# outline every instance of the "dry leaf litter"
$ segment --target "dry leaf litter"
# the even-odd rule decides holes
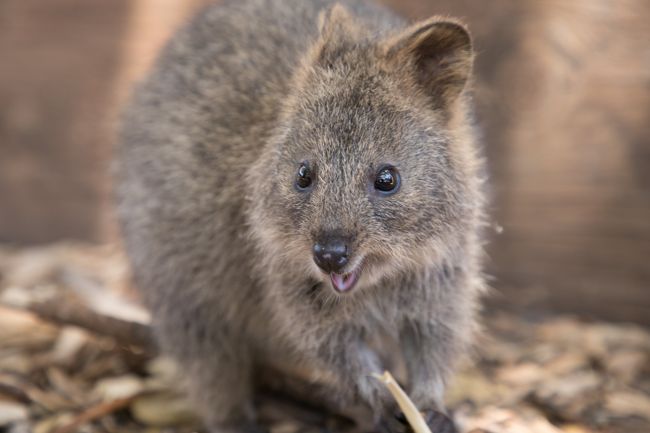
[[[118,247],[62,243],[38,248],[0,248],[0,432],[68,433],[185,432],[201,431],[200,424],[179,388],[179,375],[169,361],[157,356],[137,342],[146,338],[148,313],[138,305],[128,282],[128,270]],[[448,404],[462,432],[527,433],[650,432],[650,332],[646,329],[632,325],[581,321],[567,316],[551,316],[528,321],[501,312],[486,318],[486,334],[481,340],[474,360],[462,366],[448,392]],[[298,400],[260,401],[260,419],[274,433],[361,431],[359,424]],[[117,322],[75,317],[80,305]],[[49,311],[55,306],[67,306],[67,311]],[[127,335],[131,341],[124,341],[114,335]],[[103,334],[102,327],[117,331]],[[120,331],[120,321],[130,324]]]

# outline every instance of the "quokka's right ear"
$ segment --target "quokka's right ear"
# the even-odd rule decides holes
[[[345,33],[345,32],[354,28],[354,20],[351,14],[344,6],[339,3],[336,3],[328,8],[320,12],[318,19],[318,25],[321,38],[325,39],[340,36]]]
[[[321,12],[318,19],[319,33],[319,39],[317,43],[317,61],[323,64],[330,64],[335,61],[336,57],[340,55],[361,32],[361,26],[347,8],[339,3],[335,4]]]
[[[417,85],[430,97],[434,107],[439,108],[453,102],[463,90],[470,76],[474,57],[470,35],[463,25],[454,21],[434,17],[422,22],[414,24],[398,35],[385,42],[385,52],[388,59],[401,71],[405,70],[413,76]]]

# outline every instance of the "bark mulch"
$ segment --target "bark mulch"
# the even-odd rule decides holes
[[[182,377],[170,361],[158,356],[151,342],[148,313],[138,305],[129,284],[127,267],[118,247],[63,243],[39,248],[0,247],[0,432],[68,433],[185,432],[202,431],[196,417],[181,391]],[[448,404],[456,421],[463,432],[570,433],[605,432],[650,433],[650,331],[635,325],[584,321],[568,316],[551,315],[530,321],[507,313],[492,313],[485,318],[486,332],[479,342],[474,359],[463,363],[448,392]],[[368,432],[363,420],[333,410],[313,397],[303,373],[291,372],[282,386],[269,382],[257,401],[260,420],[273,433],[340,432]]]

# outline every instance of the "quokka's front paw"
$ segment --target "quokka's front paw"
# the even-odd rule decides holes
[[[406,421],[402,412],[398,411],[392,415],[388,415],[380,418],[375,430],[379,433],[413,433],[409,426],[408,422]]]
[[[443,413],[438,411],[432,410],[428,410],[423,413],[425,421],[433,433],[458,433],[458,430],[454,422],[450,417]]]
[[[425,421],[432,433],[458,433],[458,431],[453,420],[443,413],[435,410],[430,409],[430,410],[421,411]],[[393,426],[388,428],[392,430],[390,433],[414,433],[406,418],[402,412],[399,412],[395,417],[398,422],[402,426],[402,430]]]

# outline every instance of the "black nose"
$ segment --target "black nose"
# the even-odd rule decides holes
[[[346,242],[342,238],[333,237],[315,243],[313,247],[313,255],[315,263],[324,271],[328,273],[333,272],[339,272],[348,262],[348,250]]]

